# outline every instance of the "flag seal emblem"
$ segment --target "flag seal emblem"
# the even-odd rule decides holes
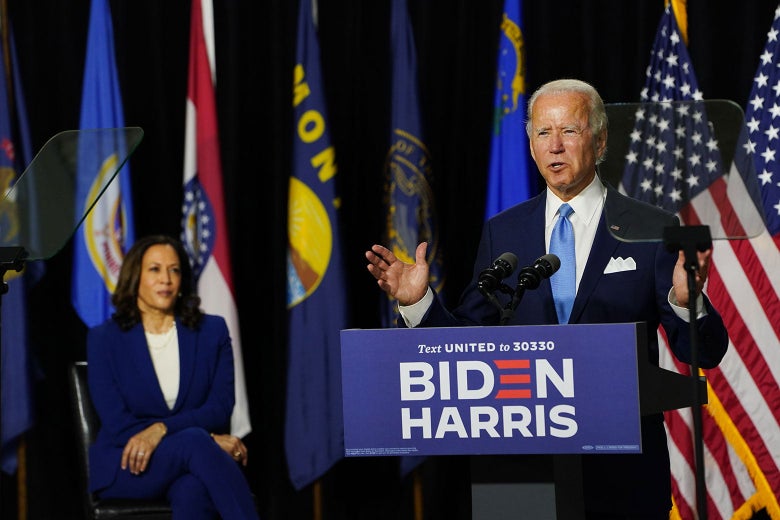
[[[324,277],[330,262],[333,246],[332,228],[327,210],[317,195],[308,185],[293,176],[290,181],[288,236],[290,241],[287,259],[287,305],[288,309],[298,305],[315,291]]]
[[[497,87],[501,94],[501,103],[497,108],[496,119],[496,125],[503,116],[515,112],[518,108],[518,98],[526,93],[525,79],[524,40],[521,29],[517,23],[504,13],[501,25],[500,58],[502,62],[497,79]],[[506,71],[513,71],[511,79]]]
[[[182,215],[183,244],[191,260],[194,278],[198,280],[207,260],[211,255],[214,247],[215,235],[213,227],[215,220],[212,206],[195,175],[184,187],[184,193]]]
[[[105,211],[90,211],[87,215],[82,228],[84,243],[93,267],[103,280],[109,293],[114,291],[124,256],[123,246],[125,236],[127,236],[127,219],[122,199],[117,190],[106,189],[102,196],[108,199],[101,202]],[[106,186],[106,179],[115,172],[119,161],[117,155],[113,153],[106,157],[88,191],[85,204],[91,201],[97,201],[101,195],[100,190]]]
[[[384,191],[387,195],[389,243],[394,254],[400,259],[408,263],[413,263],[416,247],[419,242],[428,241],[427,255],[429,263],[440,263],[438,251],[438,233],[435,227],[435,210],[431,185],[428,181],[431,169],[429,152],[425,146],[417,137],[396,128],[394,135],[395,139],[388,153],[388,188]],[[438,288],[441,282],[435,275],[436,270],[431,270],[433,287]]]

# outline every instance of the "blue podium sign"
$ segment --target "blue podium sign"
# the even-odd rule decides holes
[[[641,453],[639,385],[637,366],[637,324],[604,324],[392,329],[350,329],[341,331],[342,374],[345,456],[633,453]]]

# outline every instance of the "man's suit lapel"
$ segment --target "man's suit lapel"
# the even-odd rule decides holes
[[[570,319],[570,323],[577,323],[586,306],[589,299],[603,275],[604,270],[608,263],[618,244],[618,242],[610,233],[606,227],[604,215],[602,213],[592,246],[575,299]]]
[[[533,258],[538,258],[542,256],[546,253],[545,246],[545,222],[546,200],[546,192],[543,192],[536,197],[537,204],[533,211],[532,222],[531,226],[525,226],[529,230],[528,243],[539,245]],[[542,281],[536,290],[541,301],[549,302],[544,312],[545,318],[553,318],[553,323],[557,322],[555,307],[549,278]],[[521,250],[526,246],[521,245],[518,249]]]
[[[624,217],[627,210],[619,193],[607,184],[607,195],[604,208],[600,217],[592,248],[577,292],[570,319],[570,323],[576,323],[585,309],[589,299],[603,275],[604,270],[620,242],[613,235],[623,236],[629,230],[630,224]],[[609,215],[609,221],[607,224],[607,215]]]
[[[511,215],[511,220],[505,220],[501,228],[495,232],[496,236],[503,237],[503,241],[495,245],[492,252],[495,258],[503,251],[519,252],[519,261],[518,270],[531,264],[546,253],[545,244],[545,230],[546,192],[544,191],[527,202],[517,206]],[[514,313],[524,315],[530,322],[543,323],[557,323],[557,317],[549,279],[543,279],[538,288],[525,292],[521,301],[521,307]],[[517,277],[513,275],[510,280],[516,281]]]

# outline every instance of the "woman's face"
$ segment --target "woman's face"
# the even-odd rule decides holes
[[[171,245],[165,244],[157,244],[148,248],[144,254],[142,261],[138,293],[138,307],[141,312],[156,312],[168,314],[172,314],[181,284],[181,268],[178,256],[175,249]]]

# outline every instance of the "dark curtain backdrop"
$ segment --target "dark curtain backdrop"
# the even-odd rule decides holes
[[[312,519],[312,488],[295,492],[288,482],[282,446],[286,352],[285,258],[287,242],[286,214],[292,131],[291,86],[298,2],[287,0],[224,1],[215,2],[218,105],[227,211],[253,429],[246,441],[251,454],[247,474],[265,519]],[[434,184],[451,303],[469,278],[483,216],[501,0],[408,0],[417,43],[422,115],[433,160]],[[319,0],[320,41],[330,129],[337,152],[339,189],[343,199],[342,226],[353,327],[377,327],[379,291],[365,269],[364,250],[383,236],[382,169],[389,136],[389,0]],[[143,127],[146,137],[131,160],[136,233],[179,233],[190,1],[110,0],[126,123]],[[594,83],[608,103],[637,101],[664,0],[524,0],[528,92],[546,81],[567,75]],[[47,275],[32,295],[34,355],[41,375],[36,386],[37,425],[27,438],[28,508],[29,519],[80,518],[65,379],[66,364],[85,357],[84,328],[69,304],[71,251],[69,242],[47,265]],[[89,0],[6,0],[15,32],[35,151],[54,133],[78,127]],[[719,2],[688,0],[690,54],[706,99],[729,98],[744,108],[777,1]],[[412,483],[398,478],[396,460],[389,458],[342,460],[322,480],[323,519],[413,518]],[[469,518],[470,511],[467,459],[441,456],[422,465],[425,518]],[[12,480],[3,478],[3,518],[9,518],[16,491]]]

